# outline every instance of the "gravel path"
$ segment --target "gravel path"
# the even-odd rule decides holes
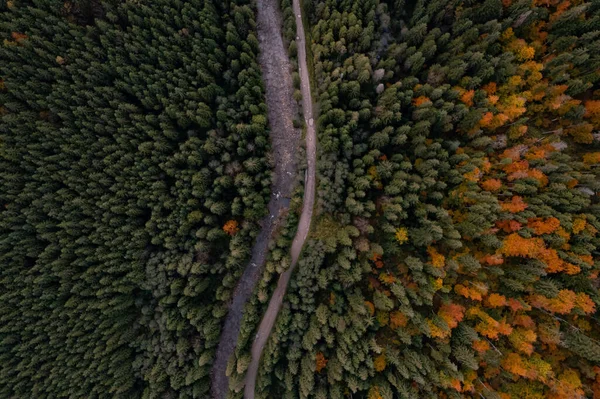
[[[272,296],[265,314],[258,329],[258,333],[253,343],[251,353],[252,357],[247,373],[244,394],[244,399],[254,399],[255,383],[262,353],[282,304],[289,280],[298,260],[301,250],[309,231],[312,217],[315,193],[316,155],[316,135],[312,109],[312,102],[306,56],[306,47],[304,30],[301,15],[299,0],[293,0],[293,5],[297,28],[298,59],[299,63],[304,117],[306,124],[306,149],[308,170],[306,179],[302,211],[297,232],[291,247],[291,266],[280,277],[275,291]],[[260,0],[259,2],[259,14],[260,12]]]
[[[227,364],[234,351],[236,346],[245,305],[262,275],[271,236],[278,228],[281,221],[279,216],[289,208],[289,198],[293,192],[297,168],[295,159],[301,138],[301,130],[293,128],[293,118],[297,113],[297,106],[293,96],[294,89],[291,74],[291,67],[287,52],[282,39],[281,28],[281,18],[278,0],[257,0],[257,30],[260,47],[259,59],[266,88],[266,98],[275,167],[272,188],[272,196],[268,205],[269,213],[261,222],[261,230],[254,245],[251,258],[235,290],[220,338],[211,375],[211,390],[213,399],[223,399],[227,396],[229,382],[226,373]]]

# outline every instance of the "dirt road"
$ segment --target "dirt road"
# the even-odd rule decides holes
[[[211,374],[211,391],[213,399],[224,399],[227,394],[229,382],[226,373],[227,362],[234,352],[239,335],[240,325],[245,305],[262,275],[270,238],[280,225],[278,216],[289,207],[289,199],[294,188],[297,167],[295,163],[295,157],[301,138],[301,130],[293,128],[293,119],[297,112],[297,106],[293,96],[294,91],[289,58],[281,36],[281,18],[278,0],[257,0],[257,31],[260,48],[259,60],[266,89],[266,97],[275,170],[272,188],[272,196],[268,205],[269,213],[261,222],[261,230],[252,249],[251,259],[244,271],[235,290],[220,338]]]
[[[254,399],[255,383],[262,353],[282,304],[289,280],[296,264],[302,248],[309,231],[312,217],[315,193],[316,155],[316,135],[312,109],[312,102],[306,56],[306,47],[304,30],[301,15],[299,0],[293,0],[294,13],[296,18],[297,32],[298,57],[300,72],[301,88],[303,99],[303,112],[306,125],[306,150],[308,171],[306,179],[302,211],[297,232],[291,247],[291,267],[280,276],[276,289],[273,294],[259,327],[257,337],[253,343],[251,352],[252,358],[247,372],[244,399]]]

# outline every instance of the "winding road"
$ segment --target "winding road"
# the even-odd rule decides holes
[[[244,393],[244,399],[254,399],[256,379],[262,353],[282,304],[283,299],[290,279],[309,231],[312,217],[315,194],[316,156],[316,133],[312,107],[312,101],[306,56],[306,42],[299,0],[293,0],[293,7],[296,20],[297,34],[298,61],[300,73],[303,113],[306,125],[306,142],[307,172],[304,190],[303,206],[296,235],[293,241],[291,249],[291,264],[288,270],[281,274],[274,292],[271,298],[266,312],[260,324],[256,338],[253,343],[251,353],[251,361],[248,368]]]
[[[229,383],[226,373],[227,364],[236,347],[244,308],[262,274],[268,250],[269,241],[281,223],[280,215],[288,210],[290,197],[294,188],[297,169],[295,159],[302,133],[293,126],[293,118],[298,112],[293,96],[294,89],[291,74],[292,70],[281,32],[281,16],[278,0],[257,0],[257,31],[260,49],[259,60],[266,89],[266,98],[275,166],[272,188],[273,195],[268,205],[269,213],[261,222],[261,230],[252,249],[252,255],[234,291],[217,349],[211,373],[211,391],[213,399],[226,399]],[[306,124],[306,141],[307,171],[302,211],[296,235],[292,243],[290,268],[280,276],[278,283],[259,328],[258,338],[252,345],[252,358],[248,371],[244,396],[248,398],[254,398],[254,387],[261,354],[280,308],[290,278],[310,228],[315,192],[316,139],[305,47],[305,38],[299,3],[295,0],[293,6],[296,17],[298,54],[303,102],[303,113]]]

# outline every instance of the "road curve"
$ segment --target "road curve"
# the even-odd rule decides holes
[[[294,88],[291,73],[292,68],[281,33],[281,17],[279,7],[279,0],[257,0],[257,32],[260,46],[259,61],[264,81],[273,157],[275,167],[272,185],[273,194],[268,205],[269,214],[261,222],[261,230],[252,249],[251,258],[235,288],[217,348],[211,372],[211,393],[213,399],[225,399],[228,391],[229,380],[226,374],[227,363],[234,352],[237,343],[245,305],[252,294],[256,285],[262,276],[270,239],[277,230],[282,220],[278,217],[289,208],[290,198],[295,187],[297,170],[296,153],[301,141],[301,131],[293,127],[293,120],[297,112],[297,105],[293,97]]]
[[[288,270],[281,274],[274,292],[271,298],[266,312],[260,324],[257,335],[253,343],[251,353],[251,361],[248,368],[244,392],[244,399],[254,399],[256,379],[262,353],[282,304],[289,280],[298,260],[300,253],[309,231],[312,217],[315,194],[316,162],[316,134],[312,106],[312,101],[306,56],[306,42],[299,0],[293,0],[293,7],[296,20],[297,34],[298,61],[300,72],[301,89],[303,101],[303,114],[306,125],[306,144],[307,172],[304,190],[303,206],[296,235],[291,246],[291,264]]]

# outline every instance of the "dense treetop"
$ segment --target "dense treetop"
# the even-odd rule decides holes
[[[546,1],[346,1],[316,0],[308,3],[312,28],[312,48],[319,108],[319,213],[312,237],[291,287],[263,361],[264,370],[257,384],[257,398],[457,398],[461,397],[510,398],[571,398],[600,396],[600,329],[598,325],[600,253],[600,135],[599,49],[600,43],[600,6],[595,2],[550,0]],[[243,373],[243,356],[238,355],[238,372]]]
[[[270,168],[266,155],[269,147],[262,81],[256,58],[258,48],[252,3],[244,1],[66,1],[8,1],[0,13],[0,171],[0,322],[0,397],[129,397],[206,397],[208,389],[208,375],[228,299],[245,263],[269,194]]]
[[[318,199],[311,233],[264,355],[257,383],[256,398],[579,398],[600,396],[600,73],[600,2],[580,0],[311,0],[303,2],[310,26],[309,50],[318,116]],[[14,0],[3,3],[0,13],[0,321],[0,397],[204,398],[209,394],[208,378],[228,301],[246,262],[270,193],[270,148],[255,26],[255,3],[247,0],[221,1]],[[272,244],[263,278],[247,308],[235,357],[230,361],[231,398],[239,398],[250,356],[248,350],[278,274],[290,264],[287,255],[297,217],[292,212]],[[281,0],[283,34],[293,58],[296,49],[291,1]],[[291,208],[297,211],[302,200],[296,195]]]

